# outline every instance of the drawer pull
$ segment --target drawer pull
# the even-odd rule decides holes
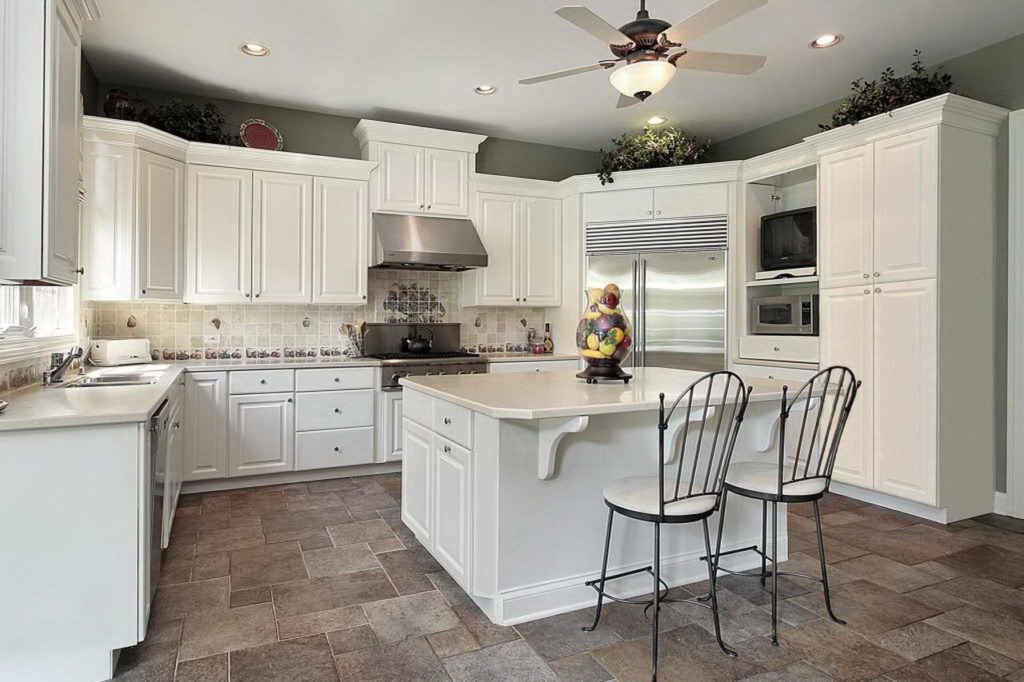
[[[453,423],[452,422],[451,418],[447,417],[446,416],[443,420],[443,423],[446,425],[450,425]]]
[[[335,408],[334,411],[337,414],[339,414],[343,411],[339,408]]]
[[[446,444],[443,448],[443,451],[446,453],[450,453],[451,451],[451,447],[447,445]]]
[[[266,379],[261,379],[259,383],[265,385],[267,383]]]
[[[335,452],[340,452],[341,450],[342,449],[338,446],[336,446],[333,448]]]
[[[334,377],[334,382],[340,382],[340,377]]]
[[[780,347],[774,345],[773,350],[776,352],[780,351]]]

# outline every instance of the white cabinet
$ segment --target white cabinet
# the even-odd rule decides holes
[[[431,489],[433,485],[433,434],[426,428],[407,418],[403,420],[404,428],[402,506],[402,521],[413,531],[420,542],[429,546],[431,542]],[[410,485],[411,481],[419,482],[417,486]]]
[[[267,394],[235,395],[229,397],[230,430],[229,447],[229,476],[234,476],[273,473],[293,470],[294,462],[293,444],[294,438],[294,405],[292,393],[268,393]]]
[[[77,284],[82,267],[79,261],[80,165],[80,101],[81,30],[84,20],[91,18],[87,6],[76,0],[49,0],[24,3],[8,0],[0,5],[0,73],[5,74],[0,80],[0,279],[51,284]]]
[[[813,336],[742,335],[739,339],[739,357],[747,359],[770,360],[789,362],[802,362],[817,363],[819,356],[819,337]]]
[[[937,274],[939,179],[938,128],[933,126],[823,156],[820,163],[819,231],[821,244],[819,269],[822,288],[851,286],[860,283],[890,282],[932,278]]]
[[[458,584],[465,585],[468,570],[470,534],[469,511],[470,502],[469,495],[470,486],[469,469],[470,454],[468,450],[440,436],[433,436],[433,520],[434,528],[432,548],[433,554]]]
[[[469,156],[466,152],[443,149],[424,149],[424,191],[427,213],[465,216],[469,211]]]
[[[874,296],[873,389],[874,465],[874,488],[879,491],[932,506],[937,502],[937,345],[937,295],[935,279],[876,285]]]
[[[820,297],[820,311],[821,367],[840,365],[851,368],[862,384],[843,434],[833,473],[835,480],[870,489],[874,482],[873,413],[874,375],[874,302],[873,287],[866,285],[857,286],[822,290]]]
[[[487,267],[464,274],[465,305],[556,307],[561,304],[562,261],[561,201],[556,199],[484,192],[478,192],[475,225],[489,256]]]
[[[164,548],[168,546],[178,501],[184,478],[184,461],[185,445],[183,393],[184,375],[179,380],[179,385],[174,388],[168,398],[169,416],[167,438],[166,462],[164,474],[165,489],[163,499],[163,535],[160,546]]]
[[[424,189],[424,148],[407,145],[382,143],[379,150],[379,163],[378,172],[380,176],[377,206],[380,210],[388,211],[418,213],[425,210]]]
[[[310,301],[313,215],[312,209],[313,177],[285,173],[255,172],[253,176],[253,299],[263,303],[306,303]]]
[[[182,161],[141,149],[133,142],[125,143],[120,136],[111,133],[108,125],[88,119],[84,129],[83,183],[86,195],[82,220],[82,263],[85,271],[82,280],[83,300],[182,300],[184,287],[184,201],[185,167]]]
[[[369,244],[367,185],[366,181],[332,178],[315,178],[313,189],[313,303],[352,304],[360,305],[366,303],[367,291]]]
[[[187,254],[187,284],[186,301],[200,303],[217,303],[248,302],[251,297],[252,273],[252,171],[241,169],[194,165],[188,167]]]
[[[377,462],[384,462],[401,461],[403,457],[403,440],[402,436],[403,424],[403,403],[401,391],[381,391],[378,405],[377,428],[378,447]]]
[[[704,184],[681,185],[621,190],[610,190],[584,194],[584,223],[620,222],[647,220],[663,220],[710,215],[723,215],[728,213],[728,183],[708,183]]]
[[[225,478],[228,474],[228,372],[186,373],[184,404],[184,479],[189,481],[213,478]]]

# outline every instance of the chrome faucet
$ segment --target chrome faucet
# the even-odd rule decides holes
[[[82,357],[83,353],[83,349],[78,346],[72,346],[67,354],[55,353],[51,353],[51,367],[43,372],[43,386],[53,386],[62,383],[64,375],[71,365],[74,360]]]

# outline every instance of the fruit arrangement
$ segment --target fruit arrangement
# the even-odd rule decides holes
[[[591,364],[601,361],[621,362],[630,352],[633,337],[632,328],[620,305],[620,290],[616,284],[609,284],[603,288],[591,288],[586,291],[588,303],[577,329],[576,340],[582,356]]]

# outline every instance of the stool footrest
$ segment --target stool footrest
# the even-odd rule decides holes
[[[601,578],[585,581],[585,585],[593,588],[600,595],[614,602],[648,606],[653,605],[653,599],[639,598],[620,598],[609,594],[600,587]],[[647,566],[604,577],[604,583],[617,579],[641,573],[646,573],[653,577],[654,573],[652,566]],[[659,597],[659,602],[665,603],[665,598],[670,590],[667,584],[664,580],[658,579],[664,589],[663,596]]]

